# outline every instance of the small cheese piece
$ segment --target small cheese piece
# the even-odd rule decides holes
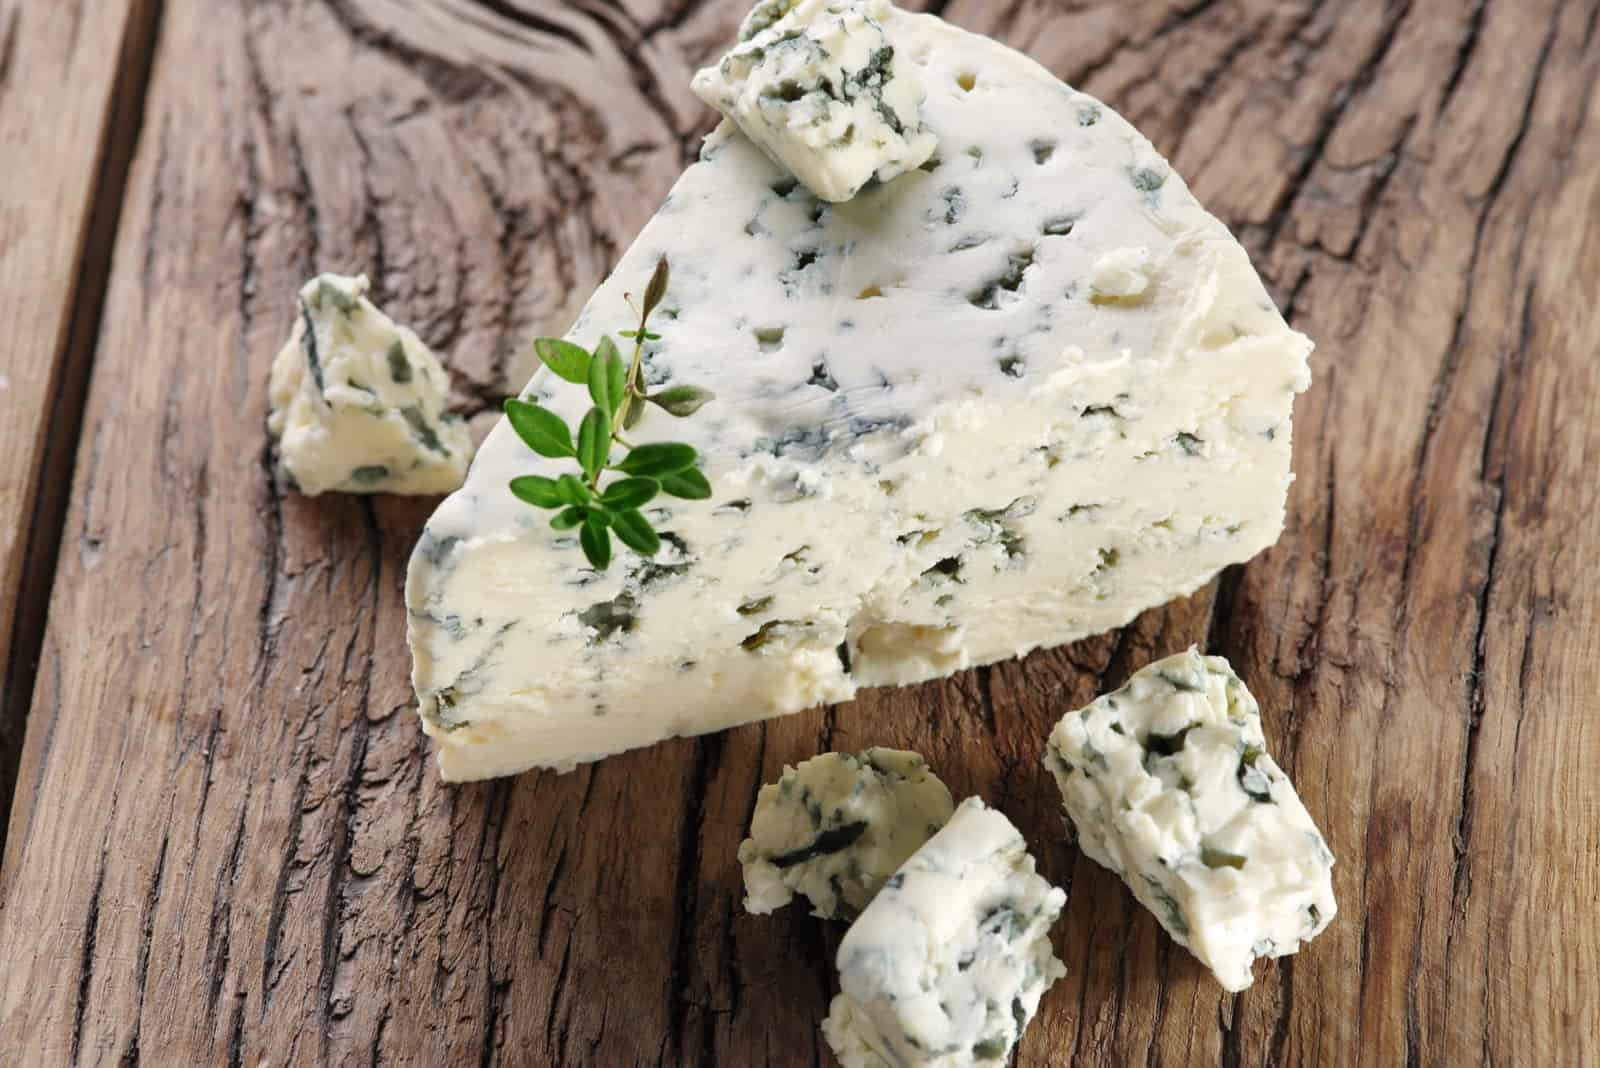
[[[915,58],[888,36],[884,23],[894,11],[887,0],[806,0],[772,3],[759,4],[743,24],[744,39],[717,65],[700,71],[693,80],[693,91],[737,125],[761,149],[792,172],[810,190],[824,201],[847,202],[871,180],[887,182],[920,166],[934,154],[939,140],[924,124],[920,111],[927,94]]]
[[[1018,831],[1005,816],[972,797],[960,805],[948,823],[901,867],[847,932],[836,955],[841,987],[822,1030],[844,1068],[1003,1065],[1050,985],[1067,971],[1052,951],[1048,932],[1065,903],[1065,894],[1035,873],[1035,863]]]
[[[275,359],[271,372],[269,429],[279,440],[280,464],[307,497],[329,492],[431,495],[449,493],[462,485],[474,448],[463,420],[446,410],[449,379],[436,357],[409,328],[397,325],[367,299],[368,278],[322,274],[300,290],[298,314],[290,337]]]
[[[691,382],[714,387],[718,398],[687,420],[649,412],[629,440],[685,442],[698,450],[715,496],[704,503],[657,498],[648,514],[670,548],[648,561],[622,551],[604,574],[589,569],[576,539],[512,496],[507,484],[521,475],[560,476],[575,465],[535,455],[503,421],[487,439],[463,488],[434,514],[411,562],[407,590],[415,688],[446,779],[473,779],[582,762],[658,741],[849,699],[863,686],[917,682],[1116,628],[1270,546],[1281,534],[1290,475],[1291,404],[1308,382],[1309,341],[1286,326],[1239,245],[1129,123],[1016,52],[928,16],[892,11],[884,27],[893,42],[927,54],[927,121],[941,133],[941,162],[834,206],[818,201],[734,130],[716,132],[568,335],[586,348],[638,320],[628,303],[667,255],[672,277],[643,360],[650,389]],[[1090,282],[1101,259],[1121,249],[1147,249],[1149,285],[1137,301],[1098,301]],[[591,402],[586,390],[541,371],[523,392],[577,427]]]
[[[781,779],[760,789],[749,836],[737,853],[744,870],[747,911],[763,915],[788,904],[797,892],[809,899],[818,917],[852,919],[865,908],[884,881],[947,822],[955,806],[948,790],[917,753],[873,747],[857,755],[828,753],[785,769]]]
[[[1174,939],[1191,950],[1230,992],[1249,987],[1254,959],[1292,954],[1327,925],[1336,912],[1331,883],[1332,855],[1288,779],[1267,753],[1257,703],[1226,661],[1190,650],[1139,671],[1124,688],[1064,717],[1050,737],[1044,762],[1055,776],[1084,853],[1120,874],[1139,901],[1152,911]]]
[[[1109,252],[1096,261],[1091,273],[1090,285],[1098,302],[1109,302],[1138,299],[1150,288],[1152,266],[1149,250],[1142,248],[1123,248]]]

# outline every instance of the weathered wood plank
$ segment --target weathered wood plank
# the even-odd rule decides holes
[[[7,162],[0,170],[0,458],[0,623],[0,847],[4,841],[62,518],[64,513],[85,383],[143,89],[155,5],[141,0],[93,4],[80,0],[46,4],[0,0],[0,144]]]
[[[1585,670],[1600,648],[1593,462],[1600,453],[1600,315],[1579,295],[1600,270],[1597,0],[1149,0],[1065,5],[951,0],[947,17],[1008,39],[1128,112],[1246,237],[1299,325],[1319,338],[1318,384],[1300,408],[1290,529],[1280,546],[1209,591],[1112,635],[948,681],[614,759],[572,774],[453,789],[438,785],[410,713],[399,580],[426,503],[302,500],[272,484],[264,445],[265,363],[286,329],[292,286],[313,268],[369,268],[381,299],[449,355],[467,409],[484,409],[526,373],[520,341],[564,322],[656,203],[707,124],[683,86],[690,68],[727,37],[741,3],[337,0],[249,5],[168,0],[146,130],[123,221],[24,764],[27,819],[16,819],[0,887],[0,1049],[26,1035],[42,1062],[818,1064],[837,932],[804,915],[744,916],[734,854],[759,782],[821,749],[890,744],[922,749],[958,794],[979,790],[1014,817],[1071,900],[1055,941],[1071,972],[1049,995],[1019,1064],[1582,1063],[1598,1054],[1600,815],[1587,787],[1600,754],[1599,705]],[[1198,640],[1233,656],[1267,708],[1268,733],[1334,845],[1341,917],[1306,955],[1266,968],[1248,993],[1227,998],[1107,874],[1061,841],[1058,809],[1037,757],[1049,723],[1152,658]]]

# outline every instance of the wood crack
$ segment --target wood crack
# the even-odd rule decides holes
[[[661,15],[640,27],[640,34],[643,39],[649,41],[662,34],[678,31],[687,23],[689,19],[701,10],[700,5],[694,0],[676,0],[676,2],[667,4]]]
[[[155,914],[159,905],[164,881],[166,861],[170,839],[169,829],[163,831],[162,839],[144,904],[141,911],[141,925],[142,937],[136,959],[134,984],[138,993],[135,1010],[131,1015],[131,1035],[120,1062],[121,1068],[133,1068],[139,1063],[144,1004],[148,990],[148,976],[151,953],[154,943]]]
[[[1161,937],[1158,942],[1157,953],[1157,973],[1162,977],[1157,994],[1150,1027],[1151,1038],[1146,1051],[1146,1068],[1158,1068],[1160,1056],[1160,1037],[1165,1018],[1171,990],[1170,968],[1173,940],[1167,937]]]
[[[246,822],[251,793],[247,788],[243,798],[226,861],[219,871],[213,889],[212,905],[205,952],[207,979],[207,1018],[212,1027],[216,1026],[219,1014],[221,998],[225,988],[231,951],[232,905],[245,838]]]
[[[673,994],[669,1023],[669,1046],[681,1052],[685,1049],[687,1018],[693,1001],[688,988],[699,904],[699,880],[703,839],[701,823],[710,770],[714,756],[719,761],[723,735],[698,737],[694,742],[695,752],[691,772],[686,781],[680,837],[676,910],[670,945],[672,957],[671,981]]]
[[[1414,464],[1417,473],[1411,492],[1413,505],[1408,526],[1407,544],[1400,577],[1401,590],[1408,589],[1416,551],[1425,500],[1418,491],[1422,477],[1430,462],[1433,442],[1445,412],[1445,400],[1451,392],[1462,358],[1469,316],[1473,303],[1486,229],[1531,125],[1535,106],[1559,23],[1552,19],[1552,25],[1541,47],[1518,126],[1483,199],[1465,272],[1464,291],[1444,360],[1430,395],[1425,426]],[[1402,597],[1396,633],[1404,633],[1407,608]]]
[[[482,1068],[489,1068],[498,1050],[497,1041],[503,1038],[503,1023],[510,980],[497,980],[494,962],[494,935],[503,870],[500,852],[500,839],[509,810],[511,795],[511,780],[503,780],[493,785],[491,798],[486,808],[484,826],[479,848],[480,863],[488,863],[488,889],[484,912],[486,1007],[480,1052]],[[552,995],[552,1004],[559,999],[559,987]]]
[[[319,979],[320,1007],[324,1023],[321,1035],[324,1051],[328,1053],[329,1027],[334,1011],[334,994],[342,952],[341,935],[346,919],[345,889],[351,865],[354,817],[360,807],[360,796],[371,732],[370,707],[371,669],[362,672],[356,711],[350,728],[352,753],[349,768],[337,800],[331,839],[331,857],[323,907]],[[367,536],[368,559],[373,561],[368,593],[369,614],[375,618],[380,608],[377,561],[381,553],[381,541],[371,499],[363,499],[361,509]],[[370,629],[366,660],[371,661]],[[350,677],[348,663],[340,681]]]
[[[1150,35],[1150,41],[1158,41],[1175,32],[1188,30],[1196,21],[1216,7],[1217,0],[1194,0],[1186,6],[1180,5],[1174,8],[1167,17]]]
[[[1234,619],[1236,602],[1245,572],[1245,565],[1234,565],[1225,569],[1217,579],[1205,635],[1199,647],[1208,655],[1227,656],[1231,644],[1226,640]]]
[[[507,0],[470,0],[476,5],[508,22],[539,34],[556,38],[586,53],[591,53],[592,49],[582,35],[561,22],[525,9]]]
[[[1238,1019],[1240,1003],[1240,995],[1228,995],[1229,1014],[1225,1019],[1218,1015],[1221,1033],[1220,1068],[1241,1068],[1243,1061],[1242,1039]]]
[[[75,1064],[81,1062],[82,1038],[96,964],[96,945],[102,896],[107,868],[107,858],[109,851],[109,828],[97,866],[95,881],[88,903],[77,980],[77,992],[74,1006],[71,1039],[71,1061]]]
[[[423,79],[442,102],[463,103],[479,95],[502,90],[504,86],[479,67],[450,63],[433,53],[405,42],[386,30],[371,23],[354,0],[320,0],[335,20],[356,43],[388,56]]]
[[[388,287],[388,264],[380,212],[383,206],[382,200],[371,184],[370,177],[374,168],[374,156],[351,107],[344,111],[345,122],[362,158],[362,209],[358,233],[369,240],[372,246],[371,272],[372,278],[372,302],[382,308],[394,296]]]
[[[3,30],[0,34],[0,100],[4,100],[4,94],[10,78],[15,59],[17,40],[22,10],[20,6],[13,8]]]
[[[1322,160],[1328,144],[1355,99],[1370,87],[1399,36],[1399,27],[1410,13],[1413,0],[1395,0],[1379,36],[1379,44],[1358,70],[1348,85],[1340,89],[1327,115],[1320,124],[1300,163],[1286,185],[1279,201],[1265,226],[1265,248],[1274,247],[1295,205],[1304,191],[1317,164]]]
[[[1454,98],[1481,38],[1488,0],[1477,0],[1473,10],[1469,17],[1451,70],[1446,78],[1442,89],[1439,110],[1441,114],[1447,111]]]
[[[997,735],[996,715],[992,687],[992,665],[983,665],[975,670],[980,713],[985,728],[992,737]]]
[[[1286,956],[1278,959],[1277,966],[1279,971],[1280,993],[1280,1007],[1265,1063],[1270,1066],[1284,1064],[1283,1055],[1287,1045],[1293,1013],[1294,995],[1293,975],[1294,971],[1294,956]]]
[[[304,753],[296,753],[300,769],[290,800],[290,815],[284,836],[279,869],[270,901],[268,919],[264,934],[261,979],[263,1017],[278,983],[279,948],[290,898],[297,891],[291,887],[291,877],[305,865],[299,858],[299,845],[312,770],[311,762]],[[318,710],[308,704],[296,737],[304,739],[306,726],[315,716]]]
[[[1258,19],[1252,28],[1232,41],[1215,63],[1205,70],[1196,84],[1184,92],[1177,114],[1187,116],[1194,115],[1206,100],[1210,99],[1221,80],[1232,71],[1238,58],[1260,43],[1271,27],[1271,18]],[[1181,157],[1187,135],[1194,127],[1193,123],[1185,122],[1180,129],[1168,157],[1175,159]],[[1210,8],[1215,0],[1206,0],[1185,23]],[[1157,31],[1156,38],[1162,37],[1162,31]]]

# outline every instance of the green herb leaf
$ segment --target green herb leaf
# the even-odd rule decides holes
[[[539,359],[558,376],[575,384],[584,385],[587,381],[591,360],[590,354],[580,346],[562,339],[550,338],[538,338],[534,344],[535,352]]]
[[[693,385],[684,385],[666,389],[646,398],[672,415],[681,418],[691,416],[707,403],[715,399],[715,394],[708,390]]]
[[[552,458],[567,458],[575,455],[570,429],[560,416],[536,404],[513,398],[505,401],[505,412],[513,429],[528,447],[540,455]]]
[[[511,480],[510,487],[513,494],[523,501],[536,507],[551,509],[560,507],[564,504],[568,503],[558,482],[553,479],[537,476],[524,476]]]
[[[587,383],[590,395],[596,405],[610,416],[614,416],[626,397],[626,381],[627,371],[615,344],[609,337],[604,337],[598,346],[589,367]]]
[[[612,429],[610,414],[605,409],[597,407],[591,409],[580,424],[578,443],[578,459],[591,483],[607,465],[610,453]]]
[[[587,485],[571,474],[563,474],[558,480],[557,485],[563,501],[570,505],[579,507],[588,505],[592,497],[592,493]]]
[[[618,465],[618,469],[628,474],[651,477],[659,477],[673,474],[692,467],[698,461],[698,454],[691,446],[672,443],[652,443],[637,447]]]
[[[612,550],[610,531],[599,515],[591,512],[585,519],[580,530],[580,544],[591,565],[599,572],[607,569],[611,560]]]
[[[645,413],[645,405],[640,397],[636,396],[634,402],[629,406],[623,422],[624,429],[631,431],[642,419]]]
[[[557,514],[551,521],[551,527],[558,531],[569,531],[582,525],[587,515],[585,508],[571,507]]]
[[[618,538],[628,547],[641,555],[652,556],[659,551],[661,544],[660,538],[643,514],[636,510],[621,510],[612,515],[612,529]]]
[[[660,479],[662,491],[671,496],[688,500],[704,500],[712,497],[712,487],[704,474],[696,468],[691,468],[665,476]]]
[[[643,329],[643,324],[664,298],[669,284],[669,269],[666,257],[662,256],[656,266],[645,292],[641,318],[641,329]]]
[[[660,484],[653,478],[633,477],[617,481],[606,487],[600,498],[601,503],[606,507],[613,510],[627,510],[636,509],[655,498],[660,491]]]

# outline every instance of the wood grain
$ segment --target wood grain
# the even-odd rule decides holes
[[[143,0],[65,0],[47,4],[0,0],[0,150],[7,161],[0,169],[0,669],[0,835],[7,822],[67,495],[83,395],[146,75],[154,5]],[[69,91],[47,92],[50,85],[69,85]]]
[[[533,330],[560,329],[658,202],[708,124],[685,88],[689,71],[727,39],[742,4],[672,0],[166,0],[143,130],[117,241],[0,890],[0,1050],[26,1044],[40,1063],[735,1065],[830,1064],[820,1037],[839,931],[799,914],[743,915],[735,855],[759,782],[822,749],[884,744],[921,749],[959,795],[979,791],[1017,820],[1070,903],[1054,938],[1071,973],[1049,993],[1019,1065],[1585,1064],[1600,1056],[1600,794],[1600,709],[1590,667],[1600,656],[1600,537],[1593,466],[1600,457],[1600,223],[1600,0],[950,0],[944,16],[1017,45],[1137,121],[1247,242],[1297,325],[1319,339],[1315,387],[1299,406],[1290,528],[1279,546],[1209,590],[1112,635],[930,685],[617,758],[572,773],[453,789],[437,783],[410,708],[400,578],[428,502],[304,500],[274,485],[264,435],[266,362],[288,328],[292,287],[314,269],[368,269],[379,300],[449,356],[463,409],[483,413],[527,372],[521,345]],[[1194,641],[1233,657],[1266,708],[1268,735],[1338,855],[1339,919],[1306,953],[1267,967],[1244,995],[1227,997],[1109,875],[1060,840],[1059,808],[1037,758],[1049,724],[1152,658]]]

